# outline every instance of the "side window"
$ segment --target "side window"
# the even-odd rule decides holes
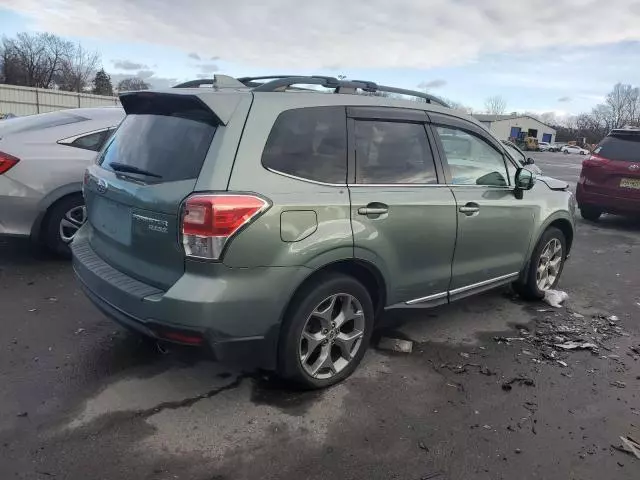
[[[411,123],[376,121],[355,121],[356,178],[356,183],[361,184],[433,184],[438,182],[433,158],[424,125]]]
[[[310,107],[284,111],[278,116],[268,138],[262,157],[262,163],[264,167],[283,173],[306,179],[329,183],[346,184],[347,161],[346,115],[344,107]]]
[[[99,151],[104,144],[106,140],[113,132],[113,130],[103,130],[103,131],[92,133],[79,137],[69,144],[74,147],[95,151]]]
[[[508,174],[502,154],[480,138],[476,136],[459,129],[447,127],[437,127],[437,131],[442,143],[447,162],[450,168],[453,184],[466,185],[508,186]]]

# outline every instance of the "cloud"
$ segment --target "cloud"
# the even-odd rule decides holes
[[[214,62],[219,60],[222,57],[216,56],[212,56],[210,59],[210,61],[214,61]]]
[[[188,54],[188,58],[199,61],[201,58],[197,53],[193,52]]]
[[[147,65],[127,60],[113,60],[114,68],[121,70],[137,70],[146,69],[150,68]]]
[[[165,89],[169,88],[183,81],[176,78],[156,77],[154,72],[149,70],[142,70],[131,74],[111,73],[110,75],[113,87],[116,87],[119,82],[127,78],[137,77],[143,80],[150,85],[152,89]]]
[[[426,90],[434,88],[438,88],[443,86],[447,84],[446,80],[440,79],[435,79],[437,80],[428,81],[424,81],[416,86],[420,89]]]
[[[565,96],[558,98],[557,102],[567,102],[571,101],[571,97],[567,96]]]
[[[208,64],[204,64],[198,65],[197,69],[204,74],[210,74],[219,70],[217,65],[212,63],[206,63]]]
[[[504,0],[432,0],[428,2],[421,0],[371,0],[364,2],[333,0],[312,3],[301,8],[298,0],[272,0],[268,2],[252,2],[248,9],[245,2],[224,2],[220,0],[189,0],[184,8],[176,9],[174,0],[110,0],[108,9],[101,0],[0,0],[0,6],[27,16],[34,30],[48,31],[65,36],[96,38],[104,42],[146,42],[179,48],[185,52],[210,51],[212,47],[224,45],[226,59],[253,67],[315,69],[325,64],[348,68],[425,68],[465,64],[485,54],[513,51],[515,37],[519,51],[562,45],[570,47],[602,45],[631,40],[640,40],[640,8],[630,8],[630,0],[591,1],[586,7],[583,0],[535,0],[524,15],[520,2]]]

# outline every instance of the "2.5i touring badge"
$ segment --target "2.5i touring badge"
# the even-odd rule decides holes
[[[168,233],[168,221],[158,219],[138,214],[133,214],[132,216],[135,221],[140,225],[146,225],[146,229],[149,230],[165,234]]]

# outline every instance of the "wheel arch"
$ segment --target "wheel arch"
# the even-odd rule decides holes
[[[556,214],[551,216],[544,222],[539,230],[534,243],[533,241],[527,254],[527,259],[520,274],[519,281],[523,281],[526,277],[530,267],[531,257],[544,233],[551,227],[557,228],[564,234],[567,250],[567,258],[570,254],[575,234],[574,222],[563,212],[557,212]]]
[[[65,198],[75,195],[82,195],[82,182],[78,182],[61,186],[50,192],[40,200],[38,207],[39,213],[31,229],[31,238],[34,239],[39,240],[44,226],[52,207]]]

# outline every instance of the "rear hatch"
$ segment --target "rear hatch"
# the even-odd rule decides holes
[[[590,192],[622,198],[640,198],[640,129],[626,130],[612,130],[608,136],[604,138],[594,150],[592,155],[583,162],[584,189]]]
[[[180,210],[183,199],[193,192],[199,174],[221,121],[211,108],[196,95],[138,92],[121,96],[121,101],[127,115],[100,155],[97,164],[89,168],[85,181],[85,195],[89,223],[93,226],[89,241],[94,251],[113,267],[139,280],[165,290],[175,283],[184,271],[184,254],[179,235]]]

